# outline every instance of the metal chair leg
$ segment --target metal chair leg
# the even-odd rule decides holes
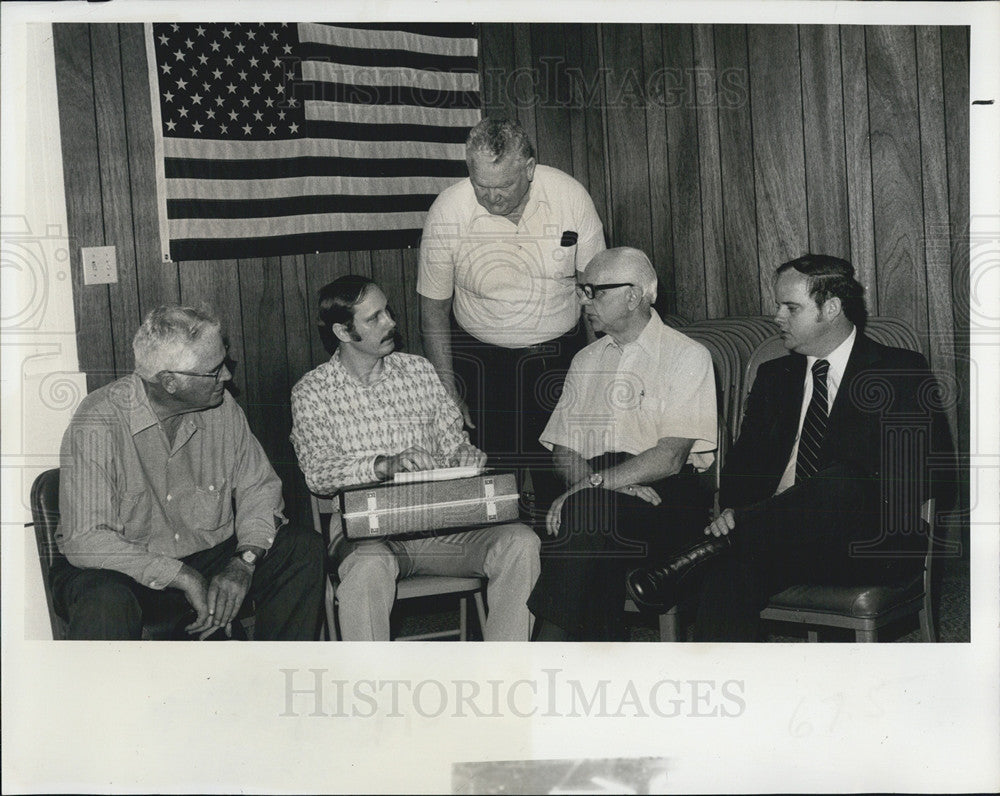
[[[925,595],[923,608],[919,611],[919,621],[925,642],[937,642],[938,639],[936,631],[930,597],[929,593]]]
[[[680,633],[678,615],[676,606],[659,616],[659,629],[661,642],[678,642]]]
[[[474,592],[474,599],[476,606],[477,613],[480,624],[480,629],[484,636],[485,635],[486,613],[485,605],[482,594],[482,590]]]
[[[329,577],[326,577],[326,584],[325,610],[326,618],[326,627],[327,639],[333,641],[339,641],[340,639],[336,623],[336,606],[335,589]]]

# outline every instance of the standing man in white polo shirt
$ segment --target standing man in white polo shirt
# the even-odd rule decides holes
[[[573,356],[588,340],[574,292],[578,275],[594,255],[605,249],[603,227],[590,196],[579,182],[557,169],[536,164],[534,149],[520,124],[506,119],[484,119],[470,131],[465,150],[470,177],[441,192],[428,213],[421,244],[418,283],[424,349],[480,445],[499,466],[516,467],[520,474],[530,465],[539,502],[557,495],[547,453],[537,440],[561,392],[563,379]]]

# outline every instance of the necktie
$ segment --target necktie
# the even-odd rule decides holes
[[[797,454],[795,481],[799,482],[814,475],[818,468],[820,450],[826,433],[828,414],[828,396],[826,379],[829,369],[829,363],[825,360],[818,360],[812,365],[813,381],[812,395],[804,419]]]

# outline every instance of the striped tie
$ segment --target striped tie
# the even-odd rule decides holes
[[[828,396],[826,379],[829,369],[829,363],[821,358],[812,365],[813,381],[813,389],[811,399],[804,418],[797,454],[795,482],[799,482],[814,475],[818,468],[820,451],[826,432],[828,416]]]

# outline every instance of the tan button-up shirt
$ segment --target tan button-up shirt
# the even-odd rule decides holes
[[[217,545],[236,533],[239,544],[268,549],[272,546],[277,528],[284,523],[281,483],[256,438],[252,435],[242,410],[227,392],[220,406],[183,415],[171,447],[151,407],[139,377],[133,374],[93,392],[82,402],[64,436],[61,451],[59,547],[73,566],[117,570],[153,589],[163,589],[178,575],[183,557]]]

